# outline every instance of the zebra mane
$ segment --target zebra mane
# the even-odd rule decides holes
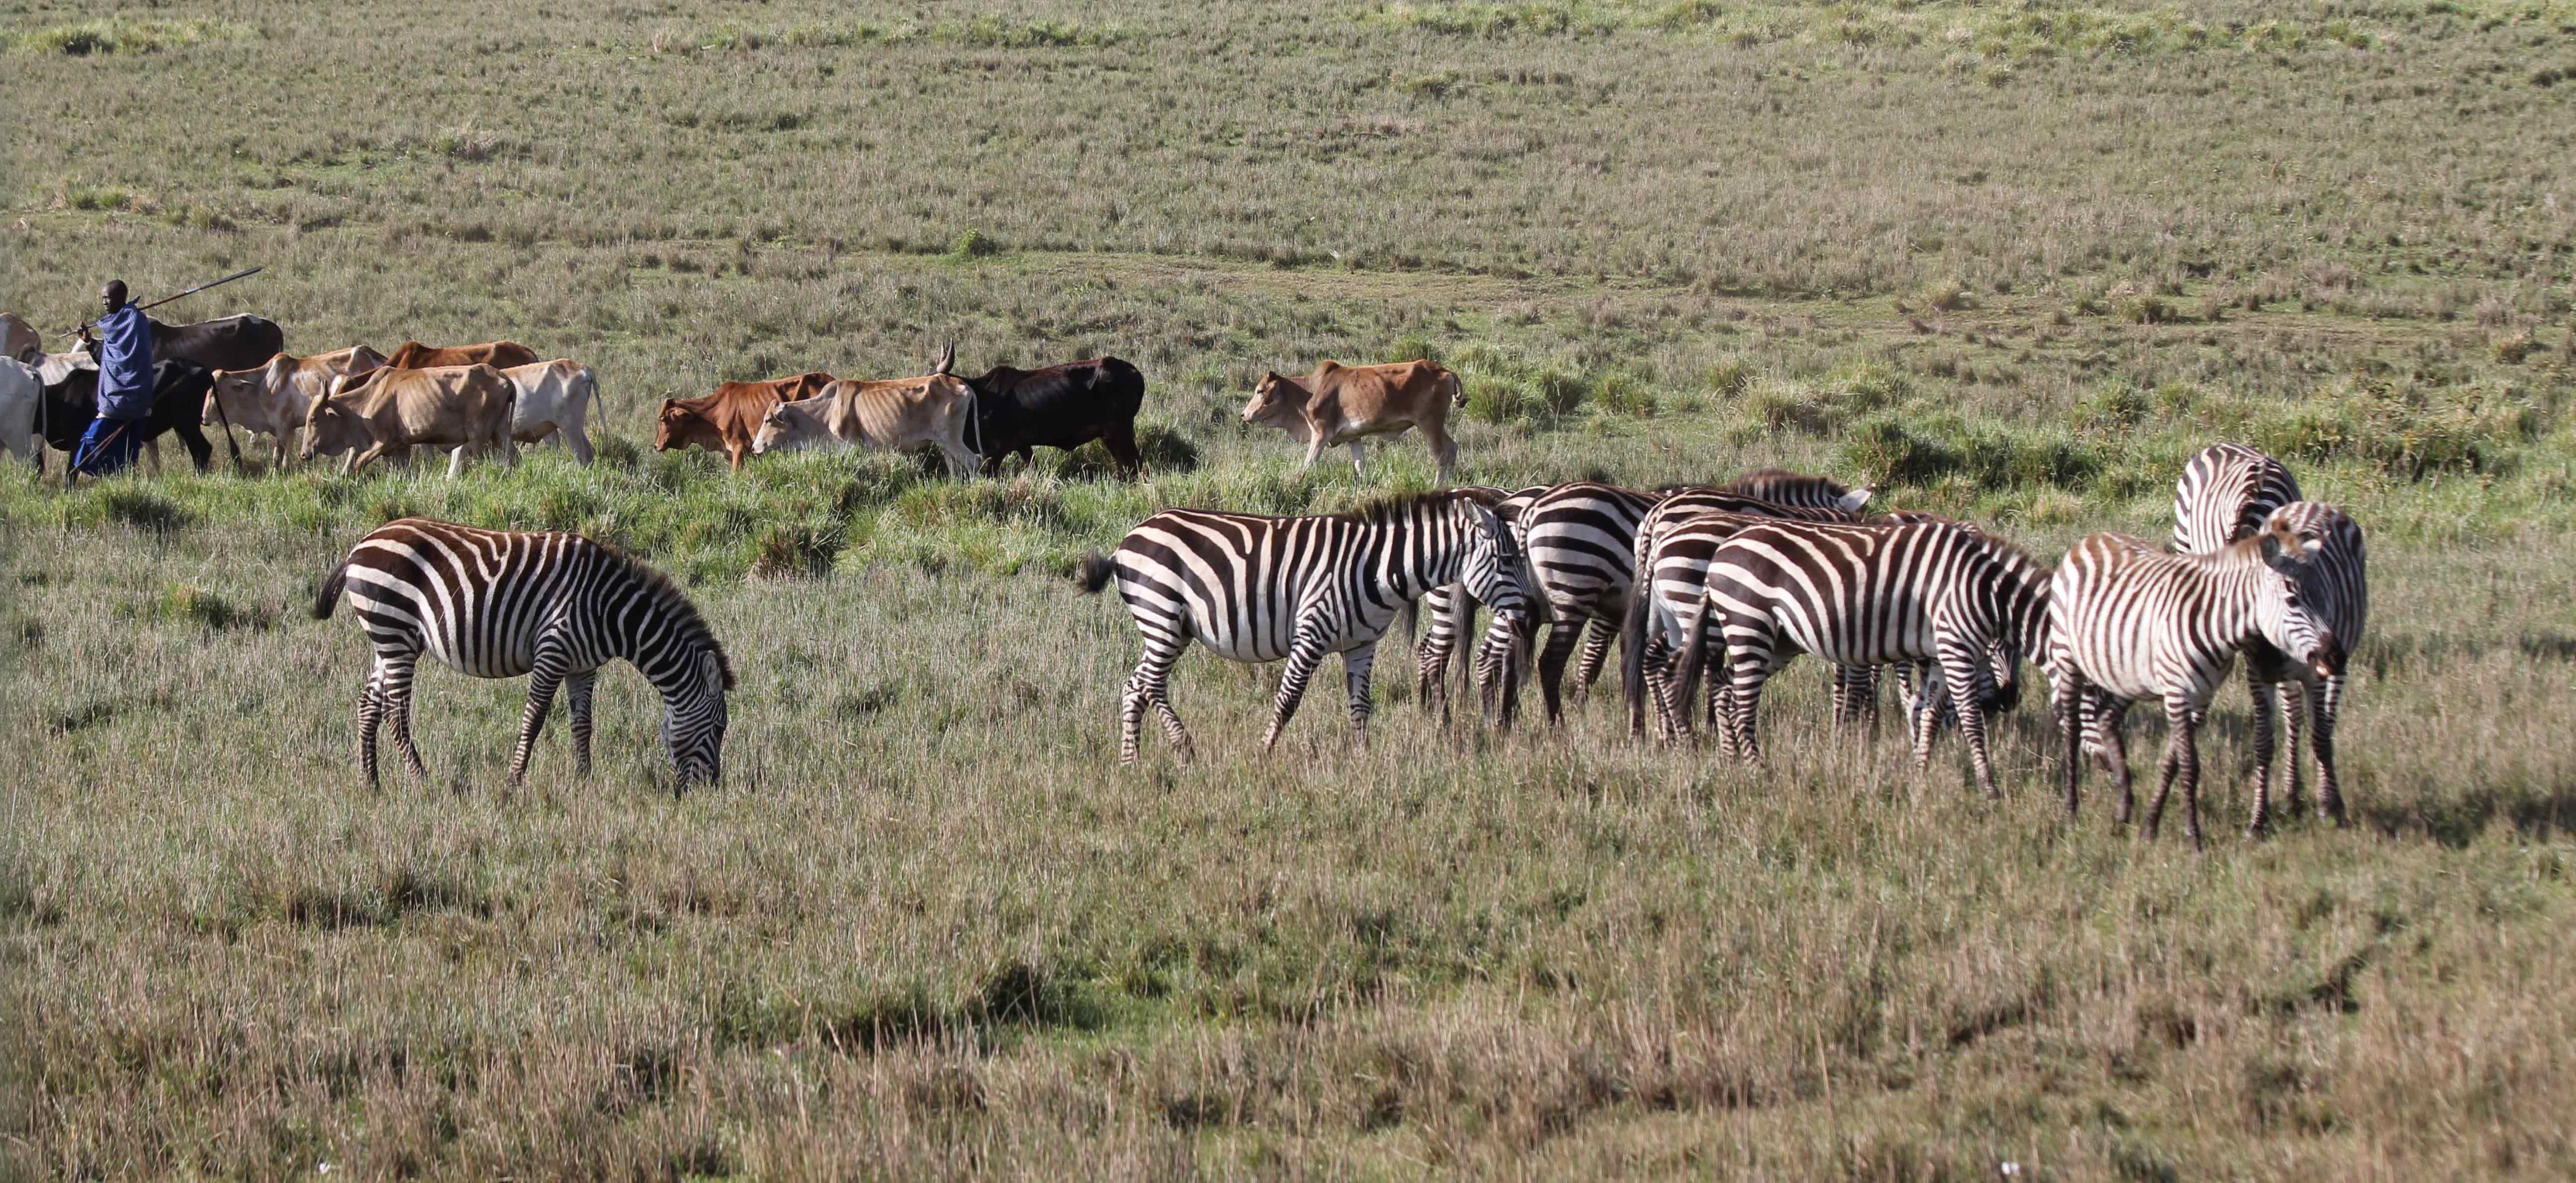
[[[737,688],[736,675],[724,648],[693,602],[671,578],[651,565],[611,543],[589,539],[603,554],[618,563],[642,588],[657,610],[666,615],[680,633],[714,654],[720,669],[723,687],[729,691]]]
[[[1444,509],[1460,503],[1474,503],[1490,511],[1491,507],[1482,503],[1474,492],[1464,489],[1449,489],[1422,493],[1390,495],[1373,499],[1336,516],[1370,525],[1383,525],[1406,520],[1418,509]]]

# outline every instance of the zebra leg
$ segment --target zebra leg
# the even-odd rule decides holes
[[[2085,712],[2089,720],[2087,729],[2093,742],[2098,745],[2104,765],[2120,795],[2115,811],[2115,821],[2124,826],[2132,820],[2135,810],[2135,798],[2132,772],[2128,761],[2125,739],[2125,718],[2129,704],[2096,691],[2088,691]]]
[[[1617,628],[1598,618],[1594,618],[1586,626],[1576,670],[1577,682],[1570,695],[1572,701],[1578,704],[1588,699],[1590,691],[1602,673],[1612,644],[1617,636]]]
[[[1370,683],[1377,644],[1373,643],[1342,653],[1350,722],[1356,739],[1365,741],[1367,723],[1373,708]]]
[[[2051,708],[2061,730],[2061,751],[2066,813],[2071,824],[2077,816],[2080,803],[2080,779],[2083,766],[2082,749],[2082,704],[2085,697],[2078,676],[2071,670],[2053,671],[2051,682]]]
[[[1156,645],[1154,634],[1148,632],[1145,650],[1123,693],[1120,756],[1121,764],[1134,764],[1138,758],[1141,726],[1144,711],[1150,706],[1157,710],[1180,760],[1187,762],[1191,755],[1189,740],[1168,698],[1168,677],[1182,649],[1182,645]]]
[[[1864,722],[1875,724],[1877,671],[1875,667],[1836,665],[1830,671],[1832,690],[1832,723],[1838,731]]]
[[[1920,679],[1914,702],[1908,713],[1909,741],[1918,774],[1926,770],[1935,745],[1946,692],[1946,684],[1937,673],[1924,673]]]
[[[359,735],[360,760],[370,790],[380,788],[377,752],[377,740],[384,708],[384,661],[378,658],[361,693],[356,718]]]
[[[2261,838],[2269,831],[2271,822],[2272,767],[2275,750],[2275,726],[2282,685],[2260,680],[2249,662],[2248,685],[2252,719],[2254,804],[2247,829],[2248,838]],[[2288,763],[2295,768],[2298,762],[2297,750],[2293,746]]]
[[[533,671],[518,738],[514,747],[507,780],[514,787],[522,782],[535,745],[564,675],[561,669],[561,653],[552,646],[541,643],[536,665]]]
[[[417,778],[426,781],[431,778],[415,746],[410,728],[413,696],[412,684],[417,662],[417,654],[397,654],[380,658],[384,711],[388,715],[393,740],[409,771]]]
[[[2309,712],[2309,695],[2302,682],[2296,679],[2288,679],[2278,685],[2279,706],[2283,721],[2285,769],[2284,813],[2294,819],[2305,813],[2305,725]]]
[[[1990,801],[2000,801],[2000,793],[1993,776],[1986,724],[1987,720],[1985,704],[1994,694],[1993,674],[1983,661],[1982,647],[1967,645],[1944,645],[1940,660],[1941,677],[1968,748],[1976,781]]]
[[[1756,737],[1756,719],[1760,694],[1770,672],[1767,666],[1767,653],[1750,653],[1739,649],[1740,657],[1734,662],[1724,702],[1729,746],[1740,760],[1759,767],[1763,761]],[[1712,699],[1720,692],[1712,685]]]
[[[2344,683],[2342,675],[2326,678],[2322,685],[2309,687],[2307,695],[2312,714],[2311,740],[2318,768],[2320,808],[2341,828],[2349,824],[2335,763],[2334,735]],[[2289,757],[2294,764],[2299,756],[2294,748]]]
[[[2196,851],[2205,849],[2205,840],[2201,824],[2199,796],[2200,764],[2196,741],[2197,732],[2205,716],[2205,708],[2187,710],[2177,715],[2169,704],[2169,720],[2177,720],[2176,733],[2179,737],[2179,767],[2184,793],[2186,833]]]
[[[594,670],[568,675],[565,685],[571,734],[575,752],[577,776],[587,777],[592,769],[593,697],[596,675]]]
[[[1295,714],[1314,672],[1326,653],[1321,628],[1301,628],[1291,646],[1274,705],[1274,715],[1263,741],[1265,751],[1274,749],[1278,737]]]
[[[1568,612],[1559,612],[1558,623],[1550,626],[1547,642],[1538,659],[1538,674],[1549,723],[1560,726],[1563,721],[1562,687],[1566,671],[1577,643],[1581,638],[1585,622]]]

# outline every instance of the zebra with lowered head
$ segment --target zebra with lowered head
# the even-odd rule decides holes
[[[371,788],[378,783],[376,735],[388,715],[396,748],[415,777],[429,776],[409,733],[414,673],[422,654],[468,675],[483,678],[531,677],[530,688],[508,775],[511,784],[521,781],[558,688],[568,697],[577,770],[586,775],[591,765],[592,696],[597,668],[613,659],[627,659],[662,693],[666,704],[661,732],[682,786],[718,781],[733,673],[721,644],[684,594],[667,578],[619,550],[576,534],[502,532],[419,518],[402,518],[369,533],[324,579],[314,606],[315,618],[329,618],[344,595],[375,647],[374,662],[357,710],[362,765]]]
[[[1317,667],[1328,654],[1341,653],[1352,729],[1363,734],[1370,711],[1369,682],[1378,643],[1408,604],[1431,589],[1454,583],[1494,611],[1498,625],[1526,638],[1531,602],[1521,580],[1522,560],[1510,530],[1477,496],[1453,491],[1394,498],[1343,515],[1274,517],[1195,510],[1166,510],[1137,525],[1111,555],[1094,554],[1083,562],[1078,581],[1093,594],[1115,581],[1143,638],[1143,653],[1121,696],[1121,762],[1136,760],[1144,711],[1154,708],[1178,754],[1187,760],[1192,746],[1168,695],[1169,672],[1194,638],[1222,658],[1244,662],[1287,661],[1263,745],[1271,747],[1294,714]]]
[[[1444,721],[1450,718],[1450,689],[1447,675],[1461,639],[1477,635],[1476,620],[1479,603],[1456,583],[1430,589],[1418,602],[1418,610],[1407,612],[1404,627],[1409,634],[1420,621],[1422,634],[1414,646],[1417,666],[1416,696],[1427,711],[1436,705]],[[1494,511],[1512,533],[1516,542],[1522,541],[1518,520],[1519,513],[1550,487],[1532,486],[1513,491],[1483,486],[1458,486],[1455,491],[1476,498]],[[1532,581],[1526,567],[1522,574],[1525,587]],[[1458,663],[1463,672],[1471,663]]]
[[[1768,678],[1799,652],[1845,668],[1928,664],[1951,703],[1969,747],[1976,782],[1991,797],[1997,796],[1987,741],[1987,719],[2017,703],[2021,659],[2044,644],[2049,573],[2016,548],[1983,533],[1940,522],[1858,526],[1782,521],[1754,524],[1732,532],[1707,558],[1704,599],[1681,627],[1680,698],[1686,704],[1715,637],[1728,668],[1723,703],[1730,746],[1746,759],[1759,760],[1755,726],[1761,690]],[[1917,712],[1917,763],[1929,762],[1931,712]]]
[[[2296,480],[2282,462],[2245,445],[2219,443],[2193,456],[2176,487],[2174,549],[2182,553],[2209,553],[2256,532],[2271,513],[2287,504],[2302,504],[2301,525],[2342,535],[2336,544],[2319,551],[2320,568],[2311,600],[2338,644],[2338,657],[2347,657],[2361,640],[2367,614],[2366,553],[2359,527],[2340,512],[2328,519],[2325,506],[2303,502]],[[2332,741],[2345,683],[2341,670],[2322,678],[2305,665],[2286,660],[2268,643],[2247,646],[2248,690],[2257,700],[2253,714],[2258,750],[2269,751],[2273,706],[2267,699],[2276,695],[2285,733],[2286,804],[2293,816],[2304,809],[2303,747],[2313,756],[2318,776],[2320,808],[2340,826],[2346,821]],[[2256,815],[2250,827],[2257,833],[2268,827],[2272,768],[2268,758],[2256,768]],[[2100,749],[2098,733],[2087,735],[2094,749]]]
[[[2177,779],[2184,789],[2187,833],[2197,848],[2203,842],[2199,818],[2197,729],[2239,651],[2261,643],[2324,679],[2342,674],[2345,647],[2325,623],[2319,600],[2350,558],[2337,552],[2359,537],[2338,509],[2297,502],[2271,512],[2256,533],[2208,554],[2173,555],[2139,539],[2113,534],[2095,534],[2079,542],[2056,571],[2051,593],[2050,672],[2053,706],[2063,732],[2067,811],[2075,814],[2088,731],[2122,794],[2116,817],[2125,825],[2135,808],[2121,725],[2129,704],[2142,698],[2161,701],[2170,727],[2157,794],[2144,824],[2152,839]],[[2269,688],[2257,687],[2257,766],[2270,763]],[[2267,808],[2258,800],[2253,827],[2259,832]]]

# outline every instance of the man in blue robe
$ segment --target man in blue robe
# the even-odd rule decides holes
[[[73,457],[74,470],[100,478],[130,465],[143,443],[140,422],[151,410],[154,391],[154,363],[150,320],[128,300],[126,284],[112,279],[101,291],[106,313],[83,336],[97,362],[96,417],[86,431]]]

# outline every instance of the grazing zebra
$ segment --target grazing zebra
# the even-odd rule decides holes
[[[1720,635],[1729,670],[1724,703],[1730,746],[1748,760],[1760,759],[1755,725],[1760,693],[1767,679],[1800,651],[1842,667],[1931,664],[1959,719],[1979,787],[1997,797],[1985,733],[1988,715],[2017,703],[2020,659],[2045,643],[2049,573],[2016,548],[1976,531],[1947,524],[1847,525],[1778,521],[1745,526],[1724,540],[1709,557],[1698,615],[1681,621],[1680,696],[1686,702],[1703,668],[1711,631]],[[1918,763],[1928,763],[1933,712],[1918,712],[1915,738]]]
[[[2203,450],[2188,463],[2176,489],[2173,548],[2180,553],[2208,553],[2255,532],[2274,510],[2291,503],[2302,503],[2301,525],[2342,535],[2339,543],[2319,553],[2331,566],[2320,570],[2314,601],[2344,656],[2362,639],[2367,603],[2365,547],[2358,527],[2346,516],[2314,503],[2303,503],[2295,478],[2280,461],[2245,445],[2219,444]],[[2313,757],[2318,773],[2320,806],[2339,826],[2347,822],[2331,745],[2344,684],[2342,675],[2320,679],[2305,665],[2287,661],[2269,644],[2247,646],[2248,690],[2256,700],[2253,715],[2258,749],[2269,751],[2274,696],[2286,731],[2287,808],[2294,816],[2304,809],[2303,748]],[[2258,834],[2268,827],[2272,766],[2267,758],[2256,769],[2256,814],[2250,829]],[[2101,751],[2099,723],[2088,719],[2088,747]]]
[[[1531,502],[1519,515],[1519,532],[1549,628],[1548,639],[1537,659],[1536,669],[1550,723],[1562,723],[1564,677],[1579,640],[1586,643],[1577,683],[1588,686],[1598,675],[1627,604],[1634,569],[1632,553],[1637,525],[1662,497],[1597,482],[1576,482],[1553,487]],[[1516,702],[1516,689],[1489,678],[1484,685],[1489,699],[1500,690],[1500,723],[1508,728]],[[1509,635],[1498,631],[1489,637],[1483,651],[1490,655],[1509,643]]]
[[[2303,499],[2297,483],[2285,464],[2247,445],[2223,443],[2203,449],[2188,461],[2175,489],[2173,551],[2187,554],[2210,553],[2260,531],[2267,516],[2280,506]]]
[[[2067,813],[2076,814],[2088,719],[2121,797],[2116,817],[2125,825],[2135,808],[2121,725],[2130,703],[2147,697],[2161,701],[2171,730],[2160,768],[2160,786],[2144,827],[2152,839],[2177,778],[2184,787],[2187,831],[2196,847],[2203,844],[2199,819],[2197,729],[2240,649],[2265,642],[2287,661],[2309,666],[2320,680],[2342,673],[2343,644],[2326,626],[2316,601],[2341,594],[2329,588],[2349,558],[2333,552],[2353,540],[2333,524],[2341,512],[2296,502],[2271,513],[2256,534],[2208,554],[2174,555],[2133,537],[2097,533],[2078,543],[2058,569],[2052,586],[2049,667],[2054,711],[2063,729]],[[2269,765],[2271,738],[2265,715],[2270,696],[2257,692],[2257,763]]]
[[[1143,654],[1122,695],[1121,762],[1136,760],[1143,714],[1149,705],[1158,712],[1177,752],[1187,760],[1191,744],[1168,695],[1169,672],[1192,638],[1226,659],[1246,662],[1287,661],[1264,744],[1270,748],[1293,715],[1316,668],[1328,653],[1342,653],[1352,729],[1363,733],[1370,710],[1369,679],[1378,643],[1408,603],[1434,588],[1457,582],[1495,612],[1497,625],[1527,636],[1530,602],[1521,580],[1522,558],[1507,526],[1472,494],[1445,492],[1393,499],[1346,515],[1280,518],[1193,510],[1166,510],[1141,522],[1109,557],[1095,554],[1084,562],[1079,582],[1095,594],[1114,578],[1143,638]]]
[[[559,685],[568,695],[577,770],[586,775],[591,764],[592,695],[597,667],[616,657],[629,661],[663,694],[666,707],[661,731],[681,784],[717,783],[733,673],[721,645],[685,595],[663,575],[614,548],[575,534],[502,532],[419,518],[402,518],[369,533],[323,581],[313,610],[316,618],[330,618],[344,592],[376,650],[357,713],[362,764],[370,787],[378,785],[376,740],[380,721],[390,714],[394,743],[414,776],[428,777],[409,730],[415,665],[424,653],[461,672],[479,678],[531,677],[529,693],[507,777],[520,783]]]
[[[1461,584],[1452,583],[1430,589],[1406,614],[1406,631],[1411,632],[1418,617],[1423,621],[1422,634],[1415,647],[1417,666],[1417,697],[1427,710],[1436,703],[1444,721],[1450,719],[1450,691],[1446,677],[1460,638],[1474,635],[1478,603]],[[1512,530],[1516,542],[1520,541],[1519,514],[1549,486],[1532,486],[1509,492],[1485,486],[1460,486],[1456,491],[1485,503]],[[1532,583],[1528,570],[1522,572],[1524,587]],[[1462,678],[1469,663],[1461,663]]]
[[[1642,735],[1648,684],[1657,704],[1667,704],[1670,686],[1664,671],[1678,648],[1677,634],[1649,624],[1672,625],[1668,606],[1699,600],[1708,554],[1736,529],[1765,520],[1791,520],[1852,524],[1861,521],[1855,513],[1835,505],[1782,505],[1725,489],[1672,489],[1639,523],[1631,550],[1631,571],[1647,571],[1651,597],[1631,596],[1623,606],[1623,674],[1632,735]],[[1874,703],[1874,678],[1837,670],[1834,700],[1837,723],[1849,721],[1864,700]],[[1835,493],[1841,487],[1821,478],[1805,477],[1802,487],[1810,498],[1866,498],[1868,493]],[[1695,523],[1704,527],[1694,538],[1665,552],[1664,543],[1681,527]],[[1687,731],[1687,721],[1665,712],[1667,735],[1677,726]],[[1739,484],[1756,480],[1758,473],[1739,480]],[[1669,704],[1686,713],[1687,703]]]
[[[1797,473],[1775,468],[1765,468],[1744,474],[1722,490],[1780,506],[1839,509],[1847,513],[1857,513],[1873,497],[1870,489],[1851,489],[1825,477]]]

